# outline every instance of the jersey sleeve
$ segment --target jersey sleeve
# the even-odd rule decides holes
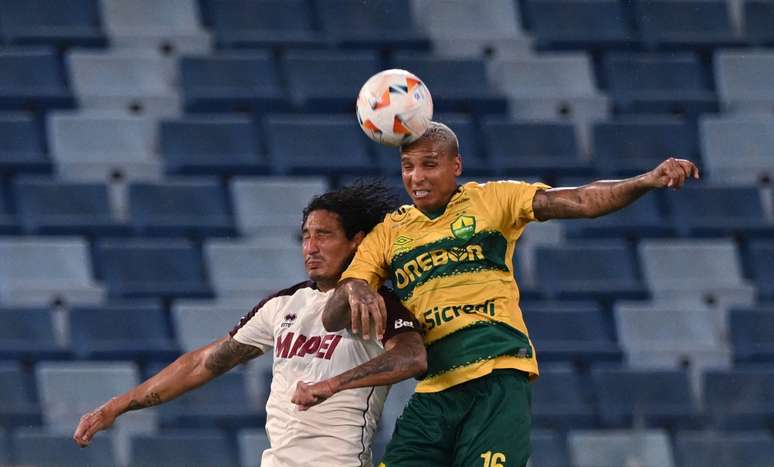
[[[397,296],[389,289],[383,287],[379,289],[379,294],[384,298],[387,313],[385,331],[382,341],[382,346],[393,337],[404,332],[421,332],[421,328],[419,323],[409,311],[401,303]]]
[[[535,194],[538,190],[543,190],[550,189],[550,186],[542,183],[530,183],[518,181],[499,181],[488,183],[486,187],[488,194],[487,199],[491,199],[494,205],[498,207],[498,211],[501,226],[505,228],[517,228],[537,219],[535,217],[532,204]]]
[[[274,303],[270,300],[273,296],[265,299],[258,304],[247,314],[241,318],[239,322],[228,334],[239,343],[256,347],[265,353],[274,346],[274,334],[271,317],[273,314]]]
[[[387,233],[387,228],[384,221],[375,227],[372,231],[368,233],[359,246],[357,250],[354,258],[348,268],[342,275],[340,280],[351,278],[366,280],[373,289],[378,289],[388,277],[388,266],[386,254],[388,247]]]

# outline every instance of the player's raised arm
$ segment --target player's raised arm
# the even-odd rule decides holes
[[[325,329],[329,331],[336,331],[347,328],[351,329],[354,334],[361,334],[367,340],[370,336],[371,323],[374,322],[378,339],[382,337],[384,333],[386,316],[386,308],[382,296],[371,288],[365,280],[355,279],[345,279],[338,284],[332,296],[327,303],[324,310],[322,320]]]
[[[649,172],[624,180],[599,181],[579,187],[569,188],[558,188],[536,192],[533,201],[533,209],[536,219],[543,220],[569,218],[595,218],[622,209],[635,201],[650,190],[661,188],[680,189],[688,178],[699,179],[699,170],[692,162],[682,159],[669,158]]]
[[[204,347],[184,354],[151,378],[127,392],[111,399],[99,407],[81,417],[73,436],[74,441],[82,447],[86,447],[97,432],[109,428],[119,416],[126,412],[158,405],[173,399],[189,391],[206,383],[237,365],[259,356],[262,352],[256,347],[240,343],[229,336],[227,336]]]

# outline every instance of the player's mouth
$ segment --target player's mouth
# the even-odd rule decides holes
[[[413,190],[413,194],[415,199],[422,199],[427,197],[431,194],[429,190]]]

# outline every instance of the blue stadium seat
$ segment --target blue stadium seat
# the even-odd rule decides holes
[[[192,302],[176,301],[172,308],[172,318],[174,326],[174,333],[183,352],[189,352],[206,345],[225,336],[228,331],[234,327],[253,305],[263,298],[256,292],[252,301],[245,304],[214,304],[203,302]]]
[[[735,116],[708,116],[702,118],[700,122],[702,155],[706,164],[706,171],[712,181],[731,184],[753,185],[760,182],[767,182],[774,179],[774,161],[769,150],[774,141],[774,119],[767,115]],[[766,102],[756,98],[756,104]],[[760,78],[765,80],[765,74]]]
[[[237,434],[237,438],[239,449],[240,463],[241,467],[250,467],[256,465],[256,458],[260,463],[262,452],[270,447],[269,441],[264,429],[258,429],[256,430],[242,430]]]
[[[710,416],[715,427],[724,430],[742,430],[769,429],[774,423],[774,405],[770,396],[774,393],[774,370],[769,367],[758,368],[752,367],[729,370],[714,370],[705,372],[703,383],[704,408]]]
[[[323,37],[313,28],[313,15],[306,0],[203,0],[204,23],[211,27],[215,37],[216,44],[222,48],[239,48],[268,47],[291,48],[320,46]]]
[[[41,413],[35,396],[35,392],[30,378],[21,368],[18,362],[0,362],[0,426],[8,428],[25,425],[41,425]],[[3,444],[2,436],[0,436],[0,452]],[[2,454],[0,454],[0,462],[2,462]]]
[[[774,242],[761,240],[751,242],[748,248],[747,261],[749,265],[755,285],[757,286],[758,294],[761,299],[770,300],[774,299]]]
[[[162,183],[133,183],[129,187],[130,222],[138,234],[170,236],[214,236],[233,235],[235,230],[230,208],[227,191],[217,180],[203,179],[169,180]]]
[[[101,240],[96,243],[96,258],[99,274],[108,289],[110,296],[117,298],[167,297],[185,297],[208,298],[212,296],[200,251],[191,241],[180,239],[148,240],[135,239],[131,240]]]
[[[367,139],[358,126],[356,119],[351,116],[308,116],[270,116],[266,122],[267,141],[271,160],[282,174],[317,175],[373,174],[378,170],[369,154],[367,144],[373,144]]]
[[[51,433],[41,429],[20,428],[13,433],[12,442],[15,455],[15,462],[22,465],[32,465],[50,467],[94,467],[101,466],[108,467],[120,465],[110,436],[105,434],[98,434],[92,441],[87,449],[83,449],[77,446],[70,435]]]
[[[535,308],[525,309],[524,318],[530,331],[530,336],[537,349],[541,361],[566,361],[581,365],[587,365],[596,361],[620,361],[622,356],[621,350],[615,341],[615,337],[611,324],[607,322],[601,310],[595,306],[573,308],[553,308],[548,306],[537,309],[543,311],[534,311]]]
[[[669,49],[682,48],[700,48],[709,49],[725,46],[739,45],[743,44],[735,35],[731,21],[728,2],[724,0],[650,0],[635,3],[636,22],[641,36],[641,42],[645,47]]]
[[[669,156],[684,158],[699,163],[699,149],[698,138],[694,127],[685,122],[664,118],[625,118],[603,122],[598,122],[593,125],[593,151],[597,169],[601,173],[622,176],[632,176],[651,170]]]
[[[206,118],[187,117],[180,119],[162,121],[160,125],[160,152],[165,164],[166,172],[170,174],[234,175],[241,174],[259,174],[269,172],[268,161],[263,153],[254,123],[250,120],[242,117]]]
[[[235,453],[229,440],[223,432],[212,430],[182,430],[180,431],[168,431],[150,435],[139,435],[132,438],[130,450],[130,462],[132,466],[184,466],[189,465],[219,467],[230,467],[238,465]]]
[[[570,463],[566,440],[561,433],[546,430],[532,429],[531,434],[532,451],[530,458],[530,467],[568,467]]]
[[[636,39],[625,8],[622,3],[616,0],[594,0],[569,2],[560,0],[527,0],[525,4],[531,21],[531,31],[539,49],[553,50],[611,48],[633,46]]]
[[[532,393],[532,423],[534,427],[563,431],[571,429],[594,428],[596,417],[591,401],[590,395],[581,383],[581,379],[578,373],[570,367],[549,368],[541,368],[540,376],[534,383]],[[541,361],[545,362],[543,346],[535,341],[535,345]],[[558,315],[555,324],[562,322]],[[568,327],[573,326],[567,322]]]
[[[0,110],[35,111],[57,108],[71,108],[76,104],[73,97],[67,86],[62,61],[52,49],[42,48],[0,48]]]
[[[640,370],[595,368],[592,372],[592,379],[602,425],[611,428],[626,428],[634,425],[641,426],[671,428],[700,428],[704,421],[692,392],[688,376],[685,372],[674,370]]]
[[[537,247],[537,274],[539,287],[553,296],[564,299],[592,298],[603,299],[618,298],[641,299],[646,297],[644,286],[639,277],[638,266],[633,253],[623,241],[592,242],[591,241],[566,244],[554,247]]]
[[[48,309],[8,307],[10,308],[0,308],[0,315],[3,325],[0,329],[0,359],[16,359],[28,361],[69,358],[70,352],[59,343],[55,332],[52,312]]]
[[[381,69],[378,55],[371,51],[354,51],[350,53],[311,51],[290,51],[285,56],[283,62],[288,82],[289,93],[295,104],[307,112],[333,113],[338,112],[354,113],[356,100],[360,88],[367,79]]]
[[[770,111],[774,105],[774,91],[767,77],[774,72],[774,52],[766,49],[736,49],[732,50],[718,50],[713,57],[713,65],[717,91],[724,113],[732,114],[756,114],[770,118]]]
[[[473,114],[505,114],[508,109],[508,103],[506,97],[493,86],[488,77],[484,58],[461,58],[439,57],[428,55],[421,55],[410,53],[397,53],[392,56],[391,67],[409,70],[421,78],[429,89],[433,99],[434,112],[457,112]]]
[[[0,427],[0,463],[6,464],[10,464],[10,451],[7,446],[7,438],[5,430]]]
[[[601,430],[597,431],[579,430],[568,433],[568,445],[571,462],[565,465],[575,467],[607,467],[631,465],[654,467],[675,467],[669,436],[665,430],[639,430]]]
[[[676,230],[672,222],[665,218],[662,212],[659,194],[651,194],[641,198],[631,205],[614,213],[593,219],[574,219],[560,222],[567,238],[621,238],[634,239],[668,237],[676,235]],[[569,185],[560,181],[556,186],[577,186],[576,182]]]
[[[278,79],[276,67],[271,55],[265,52],[252,51],[239,53],[233,52],[207,56],[188,56],[180,58],[180,83],[185,110],[192,112],[249,112],[262,113],[267,111],[278,112],[289,108]]]
[[[589,162],[581,160],[574,127],[571,123],[520,121],[496,118],[488,118],[483,122],[482,131],[485,140],[490,163],[499,175],[536,176],[558,176],[589,175],[592,170]]]
[[[171,336],[166,314],[159,304],[139,304],[135,305],[113,305],[82,307],[74,307],[69,312],[69,325],[71,345],[78,358],[97,360],[126,360],[175,359],[179,353],[178,347]]]
[[[322,29],[329,40],[339,47],[354,48],[398,49],[414,49],[427,50],[430,46],[429,38],[415,25],[410,0],[374,0],[367,2],[356,0],[316,0],[314,6],[319,15]]]
[[[71,0],[64,2],[45,0],[5,0],[0,15],[0,27],[7,43],[22,45],[38,45],[42,44],[60,47],[104,46],[107,42],[102,30],[98,0]]]
[[[33,234],[62,234],[125,235],[129,233],[129,228],[118,220],[112,212],[107,185],[98,183],[72,182],[26,177],[16,179],[14,186],[19,221],[26,233]]]
[[[774,44],[774,32],[771,27],[774,16],[774,3],[768,0],[745,0],[743,4],[744,30],[746,38],[753,44],[758,46]]]
[[[262,428],[265,423],[265,409],[257,406],[256,402],[252,400],[247,391],[246,372],[234,369],[201,387],[187,393],[170,403],[160,407],[160,416],[162,427],[178,429],[194,429],[216,427],[224,429]]]
[[[2,187],[4,181],[0,178],[0,235],[17,234],[19,229],[15,214],[10,209],[10,203],[3,192]]]
[[[687,186],[679,192],[666,193],[667,205],[673,221],[682,235],[689,235],[695,237],[761,236],[774,237],[774,225],[767,220],[759,190],[754,187],[739,187]]]
[[[774,362],[774,308],[743,308],[730,310],[729,315],[730,338],[733,348],[735,362]]]
[[[769,433],[761,431],[757,432],[735,433],[710,431],[701,432],[693,431],[683,431],[677,433],[675,437],[675,456],[679,466],[684,467],[735,467],[739,466],[754,467],[765,467],[770,466],[774,455],[774,439]]]
[[[0,114],[0,174],[22,172],[51,172],[51,163],[45,153],[44,139],[41,130],[32,117],[24,114]]]
[[[653,54],[638,54],[619,52],[611,52],[602,57],[601,80],[606,86],[614,102],[617,112],[625,114],[637,113],[648,114],[671,114],[692,117],[705,112],[714,112],[718,110],[717,100],[710,87],[708,75],[696,55],[689,53]]]

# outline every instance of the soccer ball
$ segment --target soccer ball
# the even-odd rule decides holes
[[[433,115],[433,104],[429,90],[419,78],[406,70],[391,69],[377,73],[367,80],[359,92],[356,109],[358,121],[361,128],[369,138],[384,145],[395,146],[411,143],[420,137],[428,127]]]

